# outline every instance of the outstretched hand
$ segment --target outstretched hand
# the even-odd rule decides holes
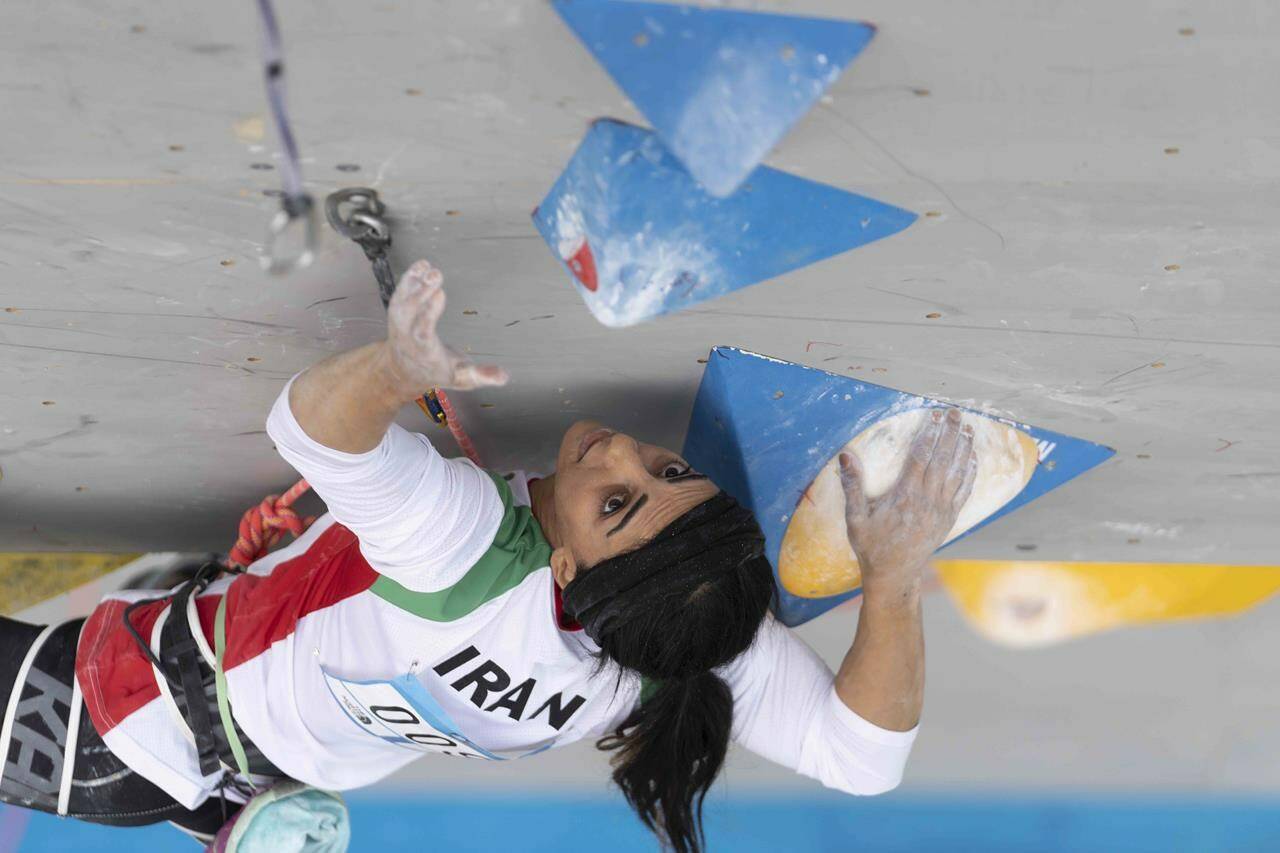
[[[407,399],[413,399],[434,388],[465,390],[506,384],[508,376],[505,370],[495,365],[478,365],[468,360],[444,343],[437,334],[437,325],[446,305],[442,273],[425,260],[419,260],[412,265],[401,278],[388,307],[388,330],[387,347],[394,382]]]
[[[918,586],[926,561],[946,539],[973,487],[977,469],[971,426],[961,426],[960,410],[934,409],[912,442],[906,463],[895,486],[884,495],[870,500],[864,493],[861,468],[852,453],[840,453],[840,472],[846,499],[846,521],[849,540],[860,565],[863,587],[868,593],[884,588],[891,594],[910,591]]]

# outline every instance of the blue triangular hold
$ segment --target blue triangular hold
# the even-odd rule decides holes
[[[554,0],[557,11],[640,111],[647,117],[665,144],[712,195],[726,196],[739,186],[872,38],[876,28],[866,23],[623,0]]]
[[[916,220],[912,212],[763,166],[735,193],[724,199],[708,196],[659,142],[653,132],[613,120],[595,122],[572,159],[533,216],[538,231],[578,281],[582,295],[596,318],[608,326],[626,326],[759,282],[900,231]]]
[[[766,536],[766,554],[777,569],[781,543],[791,517],[810,483],[830,458],[850,440],[876,421],[907,409],[949,404],[729,347],[713,348],[694,406],[684,450],[686,460],[754,512]],[[1067,482],[1115,454],[1110,448],[1047,430],[1006,422],[1034,439],[1040,459],[1029,481],[1018,495],[970,533]],[[825,598],[803,598],[791,594],[779,584],[778,617],[788,625],[798,625],[858,594],[858,590]]]

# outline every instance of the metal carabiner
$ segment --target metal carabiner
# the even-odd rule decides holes
[[[285,199],[281,209],[270,219],[264,252],[260,259],[263,269],[269,273],[280,275],[309,266],[315,258],[318,244],[318,226],[315,206],[310,196],[305,194],[293,199]],[[295,221],[302,221],[302,248],[294,256],[276,256],[277,244],[282,236]]]
[[[390,227],[386,220],[375,213],[363,210],[357,210],[351,214],[349,222],[365,226],[365,230],[358,236],[353,237],[354,240],[363,244],[366,241],[389,244],[391,237]]]
[[[390,228],[380,217],[385,213],[385,207],[379,198],[377,191],[370,188],[354,187],[335,191],[326,198],[325,211],[328,222],[339,234],[359,243],[372,235],[375,240],[385,241],[390,239]],[[344,210],[343,205],[351,205],[350,210]]]

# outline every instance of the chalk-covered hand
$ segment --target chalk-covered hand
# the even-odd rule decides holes
[[[961,425],[960,411],[934,409],[913,440],[906,463],[895,486],[883,496],[868,500],[863,489],[861,469],[854,455],[847,453],[840,454],[840,471],[846,498],[846,520],[849,539],[859,563],[866,595],[898,595],[918,589],[924,565],[935,550],[944,543],[973,487],[977,467],[971,427]]]
[[[406,400],[413,399],[434,388],[468,390],[480,387],[504,385],[508,380],[507,372],[496,365],[479,365],[471,362],[449,347],[438,337],[436,328],[446,304],[442,273],[425,260],[418,260],[403,275],[389,304],[387,350],[392,381],[398,393],[403,393]]]

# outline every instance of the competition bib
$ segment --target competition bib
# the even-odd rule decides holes
[[[347,681],[322,669],[323,676],[332,695],[352,721],[369,735],[404,748],[459,757],[504,760],[531,755],[549,748],[551,743],[530,751],[490,751],[476,745],[464,736],[446,712],[415,677],[408,675],[385,681]]]

